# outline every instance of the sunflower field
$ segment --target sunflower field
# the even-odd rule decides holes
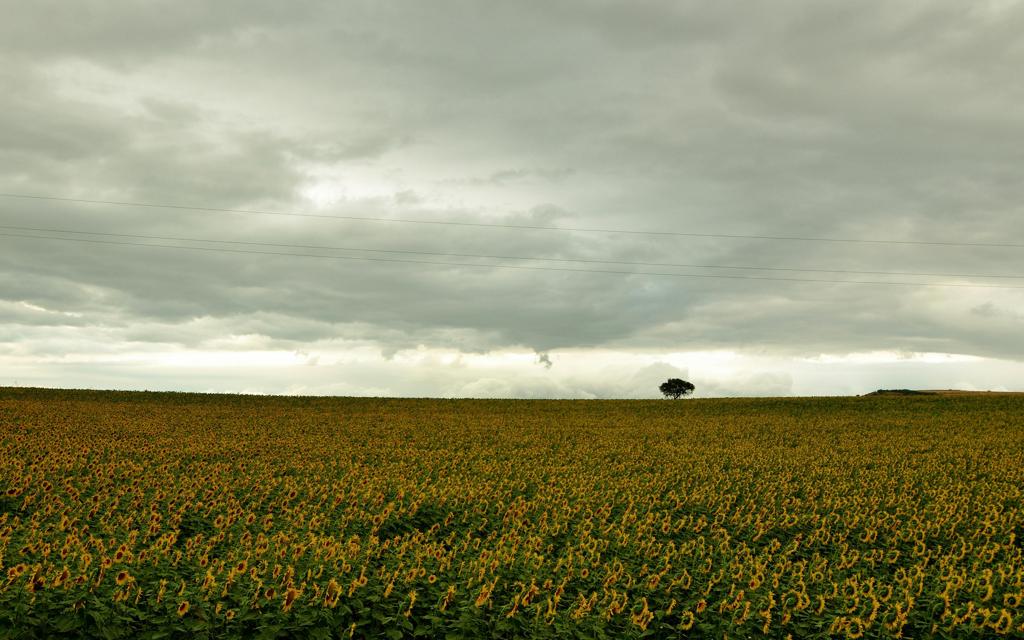
[[[1012,395],[652,401],[398,400],[0,389],[0,637],[21,638],[745,638],[940,638],[1024,636],[1024,397]]]

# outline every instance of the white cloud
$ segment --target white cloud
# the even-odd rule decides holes
[[[686,360],[687,354],[632,353],[606,350],[578,350],[554,353],[559,366],[539,369],[533,356],[526,352],[500,352],[457,356],[451,351],[420,348],[402,356],[386,360],[364,348],[348,352],[331,344],[314,345],[310,351],[229,351],[171,350],[160,352],[81,353],[47,357],[0,354],[1,384],[121,388],[263,393],[469,397],[589,398],[660,398],[659,384],[672,376],[689,380],[697,386],[695,397],[861,394],[879,388],[944,388],[989,389],[1010,388],[1024,373],[1023,363],[990,359],[946,360],[907,358],[885,361],[855,361],[827,358],[795,361],[784,357],[732,355],[729,368],[703,367],[701,353],[693,353],[691,368],[668,363]]]

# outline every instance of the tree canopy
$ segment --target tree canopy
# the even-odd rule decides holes
[[[695,386],[690,382],[677,378],[670,378],[659,386],[659,390],[667,397],[677,399],[682,396],[690,394],[695,390]]]

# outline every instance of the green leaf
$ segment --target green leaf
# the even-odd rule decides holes
[[[82,621],[76,615],[65,615],[60,617],[53,623],[56,630],[62,633],[66,633],[79,628],[82,626]]]

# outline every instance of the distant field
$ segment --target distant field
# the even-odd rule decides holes
[[[948,389],[940,390],[880,389],[865,395],[871,396],[890,395],[933,395],[956,396],[1024,396],[1024,392],[1014,391],[985,391]]]
[[[813,399],[742,399],[661,401],[474,401],[294,398],[0,389],[0,637],[309,637],[554,638],[723,637],[827,638],[1024,636],[1024,396],[995,394]]]
[[[959,390],[950,389],[948,390],[928,390],[927,393],[930,393],[942,395],[952,395],[965,396],[972,395],[976,396],[995,395],[1011,395],[1020,396],[1024,395],[1024,392],[1000,391],[981,391]]]

